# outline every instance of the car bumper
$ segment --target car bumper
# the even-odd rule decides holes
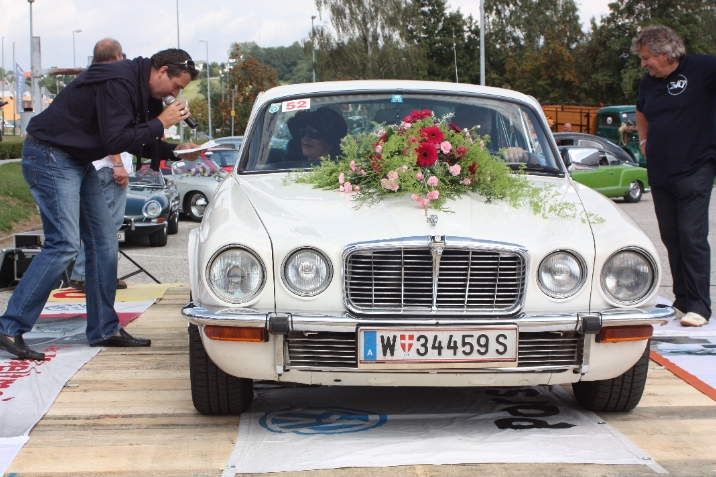
[[[167,227],[168,223],[165,219],[162,223],[157,223],[148,221],[128,220],[126,218],[124,223],[120,230],[125,232],[126,237],[136,237],[150,235]]]

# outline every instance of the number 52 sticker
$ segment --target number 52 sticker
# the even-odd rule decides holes
[[[282,112],[288,112],[300,110],[310,109],[310,97],[305,99],[286,101],[282,102]]]

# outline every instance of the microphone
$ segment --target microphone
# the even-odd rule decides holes
[[[191,117],[187,117],[184,121],[186,125],[193,129],[196,129],[197,125],[196,121],[194,121]],[[173,95],[168,95],[163,98],[163,101],[167,106],[170,105],[176,101],[176,99]]]

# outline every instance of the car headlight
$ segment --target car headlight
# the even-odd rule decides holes
[[[332,277],[332,267],[330,261],[322,254],[314,249],[306,248],[301,248],[290,253],[284,261],[282,269],[282,280],[289,290],[295,294],[301,296],[314,296],[319,294],[325,290],[330,284]]]
[[[586,265],[582,257],[570,251],[556,251],[546,257],[541,263],[538,270],[538,283],[541,290],[550,297],[557,298],[566,298],[576,294],[583,285],[586,279]]]
[[[235,246],[229,246],[219,251],[212,257],[207,266],[207,282],[212,291],[222,299],[231,303],[243,303],[249,301],[258,295],[265,285],[265,268],[261,260],[253,252],[246,248]]]
[[[601,275],[602,288],[611,299],[621,304],[627,305],[636,304],[645,298],[653,289],[656,283],[656,266],[652,257],[644,251],[633,248],[629,248],[614,253],[605,263]]]
[[[162,206],[155,200],[147,201],[143,207],[142,212],[146,218],[155,218],[159,216],[162,210]]]

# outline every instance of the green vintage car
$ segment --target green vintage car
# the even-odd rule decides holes
[[[646,167],[646,160],[642,154],[639,145],[638,134],[636,130],[636,106],[624,105],[620,106],[611,106],[603,108],[597,111],[597,128],[596,135],[608,139],[622,148],[642,167]]]
[[[593,189],[610,198],[623,198],[626,202],[635,203],[642,199],[643,194],[650,192],[646,169],[637,166],[633,163],[623,161],[610,152],[600,148],[576,146],[562,146],[560,150],[562,157],[570,172],[572,179]]]

